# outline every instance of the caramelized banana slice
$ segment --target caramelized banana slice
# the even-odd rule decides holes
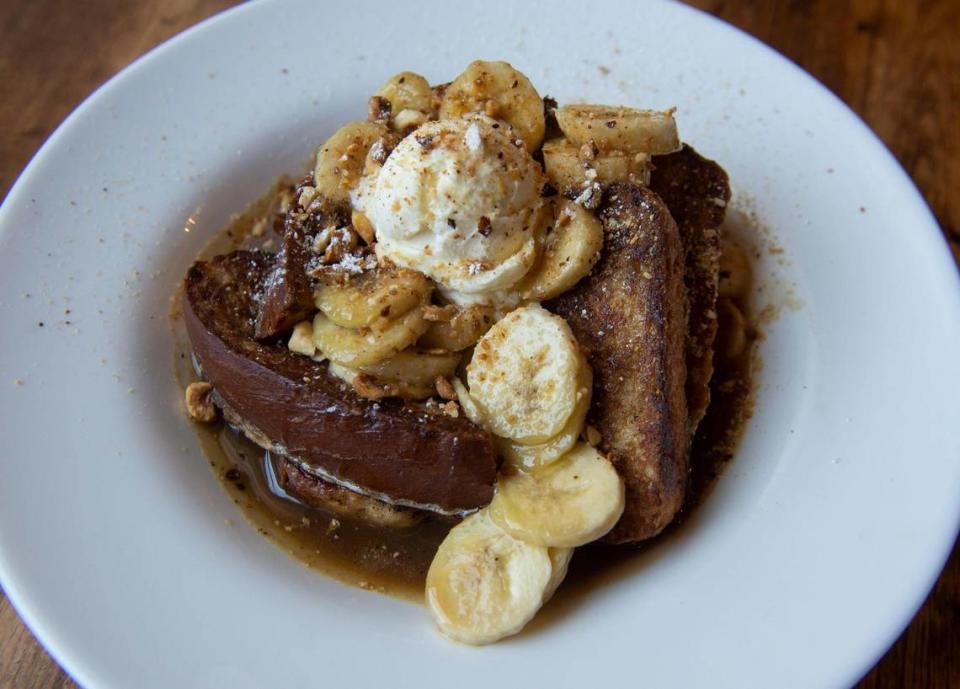
[[[461,351],[475,344],[489,329],[493,323],[493,306],[477,304],[458,309],[449,320],[433,322],[430,327],[421,339],[419,344],[424,347],[437,348],[453,351]]]
[[[632,153],[665,154],[679,149],[680,143],[672,110],[664,111],[639,110],[618,106],[574,104],[558,108],[556,112],[557,121],[564,134],[574,145],[581,146],[591,141],[602,151],[618,150]]]
[[[573,287],[578,281],[587,275],[599,259],[603,243],[603,229],[601,223],[594,213],[571,201],[563,199],[553,231],[546,237],[545,250],[538,264],[524,277],[519,286],[519,290],[524,299],[539,301],[550,299]]]
[[[616,524],[624,508],[624,485],[612,464],[592,447],[584,443],[578,443],[573,450],[557,461],[528,472],[501,473],[497,486],[497,492],[489,507],[491,520],[516,537],[526,542],[551,547],[576,547],[600,538]]]
[[[466,386],[459,378],[454,377],[451,381],[453,388],[457,395],[457,400],[466,417],[474,424],[483,428],[487,426],[481,412]]]
[[[565,454],[574,446],[582,431],[590,405],[592,385],[592,371],[584,358],[581,365],[578,378],[578,400],[573,413],[560,433],[544,443],[535,445],[525,445],[505,439],[498,439],[498,448],[507,463],[518,468],[529,469],[555,461]]]
[[[460,355],[449,351],[423,350],[415,348],[408,348],[389,358],[374,364],[360,366],[359,370],[384,381],[400,383],[413,387],[433,389],[437,377],[449,377],[453,374],[460,361]]]
[[[327,140],[318,151],[314,173],[315,186],[327,198],[335,202],[349,202],[349,192],[359,182],[367,152],[373,144],[384,132],[384,128],[375,123],[364,121],[355,121],[344,125]]]
[[[511,536],[491,522],[484,509],[467,518],[451,530],[440,546],[431,564],[426,581],[426,602],[440,632],[453,640],[474,645],[487,644],[517,633],[532,619],[547,597],[548,588],[553,582],[554,567],[547,548],[526,543]]]
[[[377,320],[398,318],[425,300],[432,291],[432,282],[422,274],[416,271],[400,268],[381,269],[374,272],[368,272],[352,278],[344,284],[321,285],[315,290],[314,299],[316,306],[334,323],[345,328],[357,328],[369,326]]]
[[[313,340],[321,356],[346,367],[356,368],[377,363],[395,355],[414,343],[425,331],[430,324],[423,318],[422,308],[418,307],[395,319],[382,319],[367,327],[355,329],[345,328],[334,323],[321,312],[314,317],[313,326]]]
[[[552,185],[563,193],[572,188],[581,189],[584,184],[595,181],[605,185],[617,181],[632,182],[646,186],[649,182],[651,168],[648,156],[643,153],[626,153],[622,151],[594,151],[590,145],[586,144],[587,150],[584,156],[583,146],[578,147],[563,138],[547,140],[542,147],[546,174]]]
[[[406,110],[417,111],[428,115],[431,111],[432,91],[428,81],[422,76],[413,72],[405,71],[394,75],[377,90],[374,95],[384,98],[391,104],[392,119],[396,118],[398,114]]]
[[[379,378],[360,369],[347,367],[330,361],[328,365],[329,372],[352,386],[359,395],[368,399],[378,400],[390,397],[397,397],[410,400],[421,400],[429,398],[436,394],[435,386],[431,383],[430,385],[419,385],[411,384],[401,381],[392,381]]]
[[[561,431],[574,411],[577,402],[578,370],[583,360],[576,341],[567,323],[535,303],[514,310],[495,324],[478,343],[473,357],[467,368],[469,391],[485,422],[485,427],[497,435],[530,445],[546,442]]]
[[[515,129],[529,152],[534,153],[542,142],[545,130],[544,106],[540,96],[527,77],[505,61],[489,62],[477,60],[471,63],[445,90],[440,109],[440,119],[459,118],[474,112],[479,112],[508,123]]]

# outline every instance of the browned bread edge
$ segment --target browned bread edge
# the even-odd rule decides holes
[[[219,396],[244,419],[289,455],[332,479],[388,502],[445,513],[462,512],[481,507],[491,500],[496,476],[496,456],[491,436],[464,418],[454,418],[423,405],[390,400],[372,402],[356,395],[353,390],[329,373],[326,366],[289,351],[282,343],[264,345],[253,338],[259,294],[274,256],[257,252],[240,251],[195,263],[186,276],[183,303],[184,322],[199,363]]]

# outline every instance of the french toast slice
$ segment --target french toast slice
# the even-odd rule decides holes
[[[688,477],[690,441],[710,401],[709,383],[713,370],[713,343],[717,332],[716,303],[719,268],[720,232],[730,194],[728,175],[718,164],[699,155],[693,148],[685,144],[680,151],[655,157],[650,189],[641,194],[636,188],[625,194],[623,185],[610,187],[599,212],[604,224],[607,242],[601,260],[590,276],[548,306],[567,318],[581,343],[590,340],[596,397],[588,420],[602,433],[602,448],[610,452],[627,485],[627,507],[619,524],[606,539],[617,543],[649,539],[668,525],[683,505]],[[636,286],[636,271],[661,278],[660,288]],[[632,318],[611,304],[630,304],[631,297],[638,305]],[[682,267],[678,284],[674,235],[678,236]],[[682,316],[677,294],[683,288],[688,316]],[[626,233],[628,249],[623,256],[616,256]],[[631,354],[646,361],[643,367],[631,361]],[[677,375],[683,375],[682,389],[678,391]]]
[[[293,209],[285,214],[280,240],[280,245],[263,287],[254,325],[254,337],[259,340],[268,340],[289,331],[297,322],[303,320],[315,311],[312,285],[306,269],[311,256],[310,242],[322,229],[330,226],[341,227],[348,223],[350,215],[348,207],[323,200],[308,212],[299,212]],[[300,183],[294,190],[295,197],[299,194],[310,179]]]
[[[643,540],[660,532],[673,518],[683,503],[688,467],[689,432],[685,391],[688,302],[684,284],[685,252],[676,223],[661,198],[648,188],[628,183],[614,183],[607,188],[598,211],[605,233],[604,249],[594,270],[574,287],[544,306],[566,319],[593,367],[593,400],[587,421],[601,433],[600,449],[611,459],[626,484],[626,505],[622,518],[605,539],[617,543]]]
[[[197,359],[222,404],[241,418],[251,439],[309,469],[311,474],[391,504],[424,509],[444,514],[462,513],[487,504],[492,498],[496,473],[496,456],[491,436],[465,418],[448,416],[435,406],[389,399],[375,402],[359,397],[351,388],[330,374],[326,365],[289,351],[283,342],[261,343],[254,338],[259,302],[275,257],[261,252],[238,251],[193,264],[185,280],[183,303],[184,322]]]
[[[713,345],[718,325],[715,308],[718,290],[720,246],[720,230],[731,194],[727,173],[718,164],[701,156],[686,143],[678,152],[653,157],[654,168],[649,186],[665,203],[678,226],[686,257],[685,282],[690,308],[689,330],[686,349],[687,380],[686,387],[690,434],[694,433],[710,402],[709,382],[713,372]]]

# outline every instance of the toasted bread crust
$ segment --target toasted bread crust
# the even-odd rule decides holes
[[[676,223],[659,197],[647,188],[619,182],[609,187],[598,210],[605,232],[605,247],[599,262],[591,274],[571,290],[545,305],[567,320],[594,369],[593,401],[588,421],[601,432],[601,449],[611,458],[626,485],[626,507],[622,518],[606,539],[613,542],[637,541],[657,534],[672,520],[682,503],[687,479],[689,438],[685,394],[685,352],[688,323],[688,307],[684,279],[685,255]]]
[[[713,345],[717,330],[716,303],[718,287],[720,243],[720,228],[730,196],[730,188],[727,174],[718,164],[701,156],[689,145],[674,153],[653,157],[654,168],[649,187],[661,197],[678,226],[685,253],[685,281],[690,307],[689,331],[686,348],[687,381],[686,387],[690,435],[694,433],[710,402],[709,382],[713,372]]]
[[[259,292],[271,266],[273,255],[240,251],[193,264],[185,281],[183,311],[186,328],[201,366],[222,401],[287,455],[338,481],[395,504],[423,507],[445,513],[468,511],[491,501],[496,474],[495,450],[490,435],[463,418],[453,418],[425,405],[388,400],[375,403],[359,397],[321,364],[289,351],[284,343],[262,344],[253,338]]]

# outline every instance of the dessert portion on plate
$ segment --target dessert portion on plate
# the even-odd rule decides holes
[[[187,387],[188,409],[199,422],[222,417],[270,454],[284,495],[309,506],[390,530],[413,530],[442,521],[452,526],[437,549],[425,578],[426,602],[439,629],[451,639],[474,644],[490,643],[521,630],[563,581],[574,548],[591,542],[632,543],[653,537],[670,524],[682,506],[689,477],[691,441],[709,403],[720,284],[720,228],[731,192],[724,169],[680,142],[673,113],[600,105],[560,105],[538,93],[527,77],[505,62],[475,61],[451,83],[434,86],[410,71],[393,76],[369,99],[367,120],[347,123],[318,149],[314,172],[287,190],[274,216],[276,251],[239,250],[193,264],[184,282],[183,315],[201,381]]]

